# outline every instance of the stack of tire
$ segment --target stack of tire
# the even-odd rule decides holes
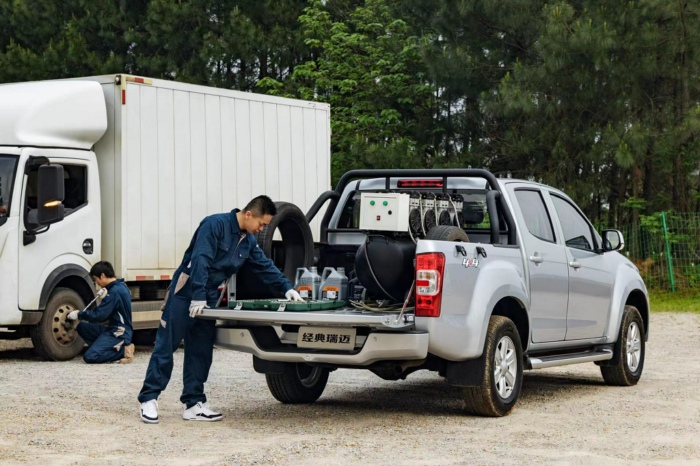
[[[296,205],[286,202],[276,202],[277,213],[263,231],[256,235],[258,243],[267,257],[273,260],[275,264],[293,284],[297,268],[302,267],[312,267],[314,262],[314,245],[312,232],[304,214]],[[249,272],[249,265],[244,265],[236,276],[237,286],[237,299],[284,298],[284,293],[265,284],[255,274]],[[273,238],[278,230],[282,241],[273,242]]]

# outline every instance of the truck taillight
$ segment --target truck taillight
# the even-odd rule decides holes
[[[442,282],[444,273],[445,257],[443,253],[426,253],[416,255],[416,302],[415,315],[418,317],[440,317],[440,312],[442,286]]]

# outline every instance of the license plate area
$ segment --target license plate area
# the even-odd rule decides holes
[[[297,347],[302,348],[345,350],[353,350],[355,346],[356,332],[356,328],[323,327],[300,326],[297,337]]]

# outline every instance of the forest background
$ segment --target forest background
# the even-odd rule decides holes
[[[690,291],[700,288],[700,30],[700,0],[576,1],[494,0],[0,0],[0,83],[117,73],[124,73],[327,102],[332,107],[332,180],[353,168],[479,167],[500,175],[539,181],[564,190],[582,207],[595,226],[624,226],[631,254],[643,272],[656,274],[651,287],[675,289],[673,267],[683,267],[677,271],[679,287]]]

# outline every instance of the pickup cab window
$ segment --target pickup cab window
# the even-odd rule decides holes
[[[10,213],[11,200],[14,184],[14,180],[16,173],[17,157],[8,155],[0,155],[0,224],[4,223],[6,218]]]
[[[555,237],[550,217],[541,194],[539,191],[532,190],[518,189],[515,194],[528,230],[531,234],[539,239],[550,242],[555,242]]]
[[[594,251],[594,241],[591,227],[587,220],[583,217],[575,207],[566,200],[553,194],[551,198],[555,207],[563,232],[566,246],[578,249]]]

